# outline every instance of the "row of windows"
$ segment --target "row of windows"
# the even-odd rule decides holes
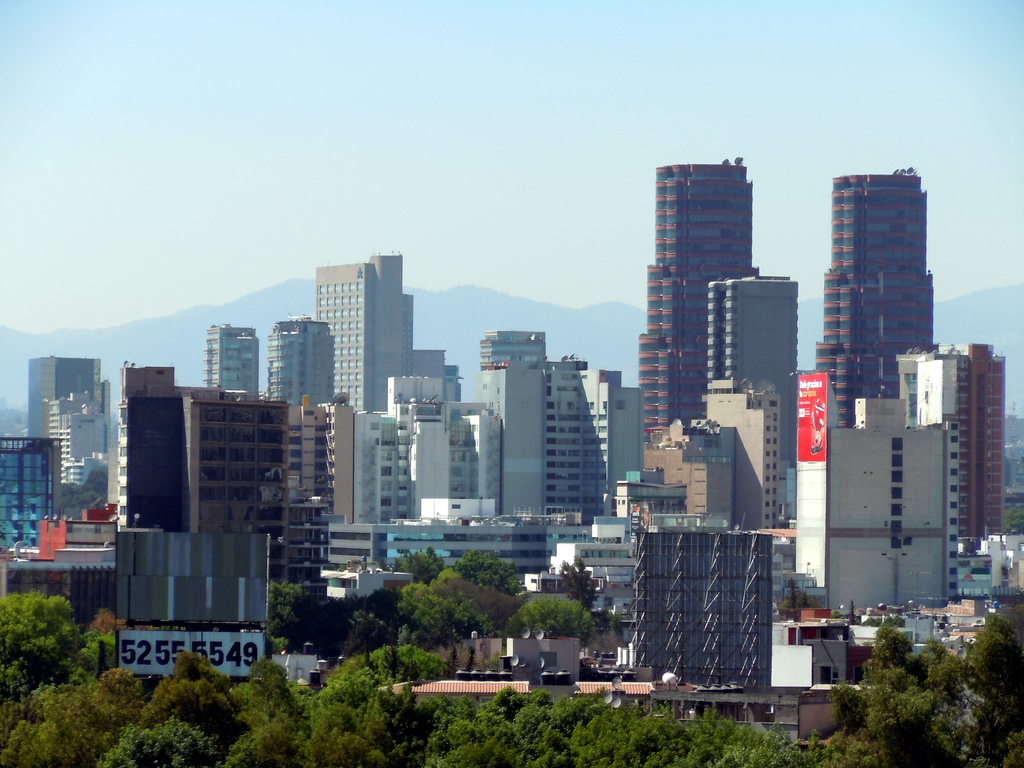
[[[329,284],[322,284],[318,286],[318,294],[323,295],[363,291],[363,282],[361,281]]]

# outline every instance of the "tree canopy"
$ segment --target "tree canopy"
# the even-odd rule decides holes
[[[555,597],[546,597],[527,603],[511,618],[506,626],[506,635],[518,635],[525,627],[533,630],[542,629],[551,636],[576,637],[585,645],[595,633],[596,627],[593,617],[579,602]]]
[[[483,552],[479,550],[471,550],[465,554],[456,562],[454,569],[458,575],[482,587],[496,589],[510,595],[516,595],[521,590],[517,571],[512,561],[502,559],[492,552]]]
[[[0,700],[21,698],[43,684],[59,684],[68,681],[74,667],[79,645],[79,630],[73,620],[71,605],[62,597],[45,597],[36,591],[28,594],[12,594],[0,600]]]
[[[399,557],[395,563],[395,571],[411,573],[415,582],[429,584],[435,580],[445,567],[443,560],[431,546],[425,550],[406,554]]]

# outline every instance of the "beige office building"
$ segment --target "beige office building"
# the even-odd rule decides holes
[[[316,320],[329,323],[335,346],[335,391],[348,393],[351,405],[357,410],[386,411],[388,378],[409,375],[413,366],[413,296],[403,293],[403,258],[401,254],[376,254],[368,262],[316,268]]]

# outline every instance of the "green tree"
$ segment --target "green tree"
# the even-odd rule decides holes
[[[37,716],[22,720],[14,731],[0,758],[0,764],[7,766],[47,766],[51,768],[85,768],[96,765],[97,760],[117,742],[122,729],[137,722],[143,706],[141,687],[130,673],[116,668],[102,675],[95,686],[66,685],[59,688],[44,687],[36,694]]]
[[[195,727],[173,718],[147,729],[130,726],[123,732],[117,745],[107,753],[99,764],[101,768],[213,768],[220,763],[220,754],[216,741]]]
[[[399,557],[395,564],[395,571],[411,573],[415,581],[420,583],[429,584],[446,568],[442,559],[431,546],[425,550],[406,554]]]
[[[779,606],[780,610],[789,610],[805,608],[811,608],[818,609],[822,608],[821,603],[814,597],[806,593],[795,588],[795,582],[791,579],[787,587],[787,592],[786,596]]]
[[[106,504],[108,490],[107,486],[108,478],[108,469],[105,467],[92,470],[82,485],[61,483],[61,512],[72,515],[78,515],[83,509],[95,508],[99,505]]]
[[[14,594],[0,600],[0,700],[19,698],[26,695],[42,684],[59,684],[67,681],[75,665],[79,642],[79,631],[73,620],[70,604],[62,597],[45,597],[36,591],[28,594]]]
[[[569,599],[578,601],[588,610],[592,609],[597,594],[597,582],[586,568],[582,557],[577,555],[572,564],[565,562],[561,565],[560,573],[562,577],[563,590]]]
[[[591,614],[578,601],[547,597],[526,603],[506,624],[506,633],[512,635],[519,634],[525,627],[533,630],[542,629],[551,636],[576,637],[585,645],[595,633],[595,623]]]
[[[972,715],[976,725],[973,741],[977,753],[994,765],[1001,763],[1007,755],[1007,745],[1010,734],[1024,731],[1024,655],[1009,621],[1000,616],[990,615],[967,656],[966,665],[967,685],[973,695]]]
[[[270,638],[283,640],[283,647],[298,652],[306,641],[313,641],[314,627],[314,617],[317,611],[317,605],[315,600],[305,587],[287,582],[270,582],[268,590],[268,599],[267,632]]]
[[[458,575],[482,587],[490,587],[511,595],[516,595],[521,590],[517,571],[512,561],[502,559],[492,552],[483,552],[479,550],[470,550],[456,562],[454,569]]]
[[[160,681],[143,714],[142,725],[153,726],[172,718],[197,728],[210,737],[220,746],[222,755],[227,753],[228,748],[243,731],[244,725],[239,718],[240,706],[230,695],[231,683],[230,678],[214,669],[206,657],[188,652],[181,652],[176,659],[173,676]]]
[[[1005,533],[1016,534],[1020,534],[1024,533],[1024,507],[1020,506],[1011,506],[1004,509],[1003,522],[1003,528]]]
[[[469,637],[472,631],[477,631],[482,635],[489,635],[494,629],[488,619],[475,609],[470,600],[442,597],[424,585],[414,584],[402,589],[399,606],[400,623],[409,628],[411,642],[423,648],[432,649],[447,647],[463,638]],[[393,639],[385,644],[395,644]]]
[[[389,685],[401,682],[443,678],[447,673],[447,664],[440,656],[426,651],[414,645],[404,645],[399,647],[385,646],[370,653],[368,665],[381,685]]]

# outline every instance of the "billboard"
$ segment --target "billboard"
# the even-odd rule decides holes
[[[172,675],[177,654],[185,650],[205,656],[213,668],[232,677],[248,677],[250,667],[259,657],[264,647],[264,632],[193,631],[144,629],[119,631],[117,639],[117,658],[119,666],[138,675]]]
[[[129,530],[117,534],[117,618],[132,623],[236,622],[265,623],[267,614],[268,566],[269,541],[267,534],[134,532]]]
[[[827,411],[828,399],[828,375],[824,373],[804,374],[799,377],[797,443],[798,441],[798,462],[823,462],[826,456],[828,415]]]

